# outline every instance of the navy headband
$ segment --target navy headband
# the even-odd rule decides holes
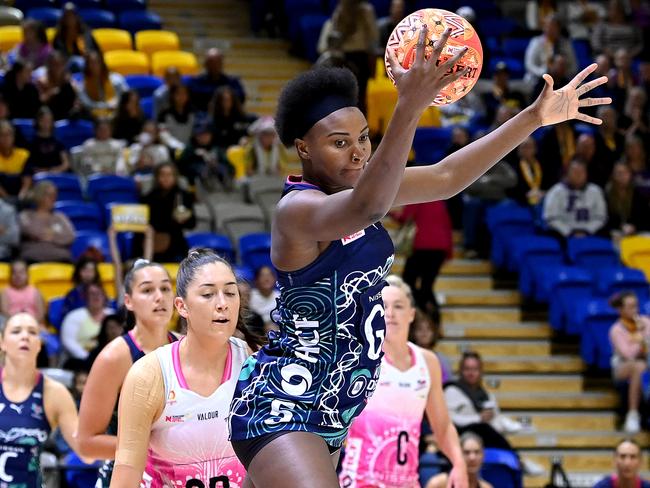
[[[305,129],[301,137],[302,137],[319,121],[341,108],[352,107],[356,106],[349,96],[344,96],[336,94],[330,94],[316,102],[306,109],[302,115],[302,122],[299,126]]]

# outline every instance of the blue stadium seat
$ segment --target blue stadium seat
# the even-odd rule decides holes
[[[585,270],[577,267],[560,266],[560,267],[548,269],[545,274],[544,286],[548,289],[549,315],[549,321],[554,330],[565,330],[569,333],[578,333],[569,326],[567,318],[571,310],[576,304],[586,300],[591,296],[592,288],[592,275]],[[538,298],[538,301],[543,301]]]
[[[65,299],[64,297],[60,297],[51,299],[48,304],[48,322],[58,330],[60,330],[62,324],[63,318],[63,307]]]
[[[235,258],[235,252],[228,236],[209,232],[195,232],[187,234],[186,239],[189,247],[204,247],[212,249],[231,263],[233,263]]]
[[[76,174],[68,173],[57,174],[42,172],[34,175],[33,180],[34,184],[44,180],[51,181],[57,188],[58,193],[57,198],[58,201],[69,200],[83,201],[84,198],[80,181]]]
[[[512,79],[522,79],[525,74],[525,68],[523,60],[518,58],[505,56],[500,56],[498,57],[494,57],[490,60],[489,73],[491,75],[493,75],[496,65],[500,62],[504,62],[508,68]]]
[[[522,470],[516,454],[512,451],[502,449],[490,448],[485,448],[483,464],[481,471],[481,476],[493,486],[501,488],[522,488]]]
[[[62,467],[65,473],[66,486],[70,488],[84,488],[94,486],[98,476],[99,467],[101,466],[101,462],[97,461],[91,465],[84,463],[73,450],[65,456]]]
[[[140,106],[146,119],[150,120],[153,119],[153,99],[152,95],[147,97],[140,97]]]
[[[611,345],[609,341],[609,330],[614,323],[618,320],[618,313],[611,307],[606,299],[593,299],[585,303],[582,313],[581,357],[587,365],[594,366],[605,370],[610,368],[610,360],[612,352]]]
[[[573,124],[573,129],[576,135],[576,138],[583,134],[594,135],[596,134],[597,130],[592,124],[578,122]]]
[[[68,217],[74,226],[76,231],[86,230],[99,231],[103,230],[102,222],[103,218],[101,210],[96,203],[90,202],[82,202],[74,200],[69,200],[65,201],[58,201],[55,205],[54,209],[63,213]]]
[[[491,261],[496,268],[501,268],[505,266],[506,260],[506,256],[507,242],[515,236],[530,235],[534,233],[534,228],[531,210],[508,200],[487,209],[486,214],[486,223],[492,237],[491,254]]]
[[[530,298],[534,297],[535,285],[539,271],[549,266],[557,266],[563,264],[564,258],[559,243],[553,238],[542,236],[524,236],[512,241],[515,243],[513,249],[516,254],[515,259],[518,260],[519,266],[514,268],[513,271],[519,271],[519,290],[525,296]]]
[[[111,262],[111,256],[109,242],[107,234],[105,232],[97,231],[77,231],[71,250],[74,260],[78,259],[80,255],[84,253],[88,247],[93,247],[101,252],[106,262]]]
[[[635,292],[640,302],[644,302],[650,298],[650,292],[649,285],[642,271],[635,269],[619,266],[620,267],[604,268],[600,269],[597,274],[597,287],[596,291],[598,296],[608,298],[615,293],[626,290],[630,290]]]
[[[506,36],[512,33],[520,27],[517,22],[509,18],[502,18],[497,17],[493,18],[484,18],[477,23],[482,36]]]
[[[55,137],[68,149],[82,144],[88,139],[94,137],[94,127],[91,121],[78,119],[80,120],[60,120],[55,123]]]
[[[105,0],[105,4],[107,9],[112,11],[116,13],[124,11],[131,11],[146,10],[147,6],[145,0]]]
[[[311,14],[300,17],[299,24],[299,34],[302,47],[304,48],[306,57],[312,62],[316,61],[319,55],[317,50],[317,46],[321,30],[328,17],[323,14]]]
[[[162,85],[163,81],[159,77],[151,75],[127,75],[125,79],[129,87],[130,88],[138,92],[140,97],[148,97],[152,96],[156,89]]]
[[[235,275],[239,281],[240,280],[245,281],[251,284],[253,283],[255,274],[253,269],[245,265],[235,265],[234,267]]]
[[[102,1],[100,0],[71,0],[71,4],[72,2],[78,9],[97,8],[101,8],[102,6]]]
[[[585,237],[581,238],[569,238],[567,244],[567,255],[570,261],[576,265],[588,269],[600,269],[618,266],[620,262],[617,252],[615,250],[611,240],[597,237]]]
[[[650,300],[646,300],[645,302],[641,302],[639,306],[639,310],[642,315],[650,315]]]
[[[20,132],[27,142],[31,142],[35,135],[35,130],[34,123],[33,119],[16,118],[11,121],[11,122],[15,129]]]
[[[247,265],[256,271],[263,266],[269,266],[273,267],[270,256],[271,242],[271,235],[268,233],[255,233],[242,236],[239,241],[239,245],[238,249],[241,263]]]
[[[102,207],[114,202],[125,203],[134,203],[138,202],[138,194],[136,185],[133,179],[126,177],[111,175],[93,175],[88,178],[87,194],[90,199],[96,202]]]
[[[28,10],[25,17],[41,21],[46,27],[55,27],[57,24],[61,16],[61,9],[50,7],[42,7],[40,8],[32,8]]]
[[[300,20],[307,15],[324,15],[322,0],[285,0],[285,9],[288,19],[288,32],[289,38],[293,41],[300,41]]]
[[[530,38],[505,38],[502,43],[503,49],[503,53],[508,56],[513,57],[519,59],[523,61],[526,50],[530,42]]]
[[[110,11],[98,8],[84,8],[77,10],[80,16],[89,27],[94,28],[112,28],[116,27],[116,16]]]
[[[419,476],[420,486],[426,486],[429,480],[436,475],[440,473],[447,463],[435,452],[425,452],[419,457]]]
[[[442,159],[447,149],[451,142],[452,131],[452,127],[420,127],[416,129],[413,144],[413,149],[415,153],[415,158],[418,162],[429,163],[436,163]]]
[[[591,46],[589,41],[585,39],[573,39],[572,43],[578,64],[578,69],[583,69],[592,63],[593,61]]]
[[[152,12],[139,10],[130,10],[121,12],[118,16],[118,21],[119,27],[133,33],[142,30],[160,30],[162,27],[162,22],[160,16]]]
[[[24,12],[37,8],[57,8],[57,2],[54,0],[16,0],[12,6]]]

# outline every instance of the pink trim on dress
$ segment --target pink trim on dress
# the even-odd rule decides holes
[[[175,373],[180,386],[184,389],[189,389],[187,383],[183,374],[180,362],[179,349],[180,344],[184,338],[180,339],[182,340],[177,341],[172,344],[172,360]]]
[[[133,334],[133,329],[132,329],[127,332],[127,333],[133,342],[136,347],[141,351],[143,351],[142,347],[141,346],[136,339],[134,332]]]
[[[416,358],[415,353],[411,345],[407,344],[408,348],[409,348],[410,358],[410,364],[408,369],[412,368],[416,363]],[[389,358],[387,354],[386,355],[385,353],[384,358],[389,365],[394,366],[392,362]]]
[[[228,346],[228,350],[225,364],[224,369],[222,376],[221,385],[228,381],[231,377],[232,369],[232,356],[231,345],[229,341]]]
[[[287,178],[286,183],[289,184],[302,184],[313,187],[314,188],[318,189],[320,188],[316,185],[304,181],[302,175],[289,175]]]

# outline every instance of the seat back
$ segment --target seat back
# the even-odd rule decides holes
[[[100,251],[105,261],[109,262],[112,260],[109,243],[106,233],[99,231],[78,231],[72,245],[71,250],[74,260],[78,259],[87,249],[91,247]]]
[[[611,267],[619,265],[619,259],[611,240],[597,237],[585,237],[583,238],[570,238],[567,243],[567,254],[570,261],[587,269],[599,269],[605,267]]]
[[[55,137],[68,149],[82,144],[88,139],[94,137],[94,128],[93,123],[87,120],[80,119],[75,121],[69,120],[60,120],[55,123]]]
[[[131,35],[128,31],[122,29],[110,28],[97,28],[92,31],[93,37],[104,54],[110,51],[119,50],[131,50],[133,47]]]
[[[29,283],[37,287],[41,293],[46,303],[53,298],[63,296],[73,287],[72,278],[74,270],[74,266],[70,264],[47,262],[31,264],[28,269]]]
[[[92,28],[114,28],[116,25],[116,17],[112,12],[98,8],[80,8],[78,13],[85,23]]]
[[[115,50],[105,54],[104,58],[109,70],[122,74],[123,76],[132,75],[144,75],[149,74],[150,69],[148,57],[143,53],[137,51],[121,50]]]
[[[493,486],[501,488],[522,488],[522,472],[519,460],[514,452],[502,449],[489,448],[485,448],[483,465],[481,471],[481,476]]]
[[[273,267],[270,256],[271,244],[271,235],[268,233],[255,233],[241,236],[239,240],[239,254],[241,262],[256,271],[263,266],[268,266]]]
[[[23,38],[23,31],[21,26],[0,26],[0,51],[4,52],[8,52],[12,50],[15,46],[22,42]]]
[[[125,79],[129,87],[137,92],[141,98],[152,96],[156,89],[160,87],[164,82],[158,77],[150,75],[127,75]]]
[[[118,18],[118,23],[120,27],[132,33],[143,30],[153,30],[162,28],[162,24],[160,16],[152,12],[140,10],[126,10],[119,13]]]
[[[138,199],[137,189],[134,181],[130,178],[112,175],[94,175],[88,178],[88,182],[87,191],[89,198],[97,203],[102,207],[106,207],[107,204],[115,202],[124,203],[136,203]]]
[[[140,31],[135,34],[135,41],[136,49],[150,56],[154,53],[160,51],[176,51],[180,50],[180,40],[177,34],[171,31],[155,30],[147,30],[143,31]]]
[[[97,204],[89,202],[71,201],[57,201],[54,208],[67,216],[74,226],[76,231],[86,230],[101,231],[103,228],[102,224],[103,218],[102,214]]]
[[[216,234],[211,232],[195,232],[187,235],[186,239],[189,247],[201,247],[210,248],[230,262],[234,263],[234,249],[229,237],[225,235]]]
[[[153,74],[157,76],[163,76],[167,68],[173,66],[177,68],[182,75],[197,75],[200,69],[198,61],[196,57],[193,53],[184,51],[156,51],[151,56],[151,69]]]
[[[83,201],[83,194],[80,180],[77,175],[70,173],[59,174],[42,172],[34,175],[33,179],[34,183],[46,180],[51,182],[57,187],[57,202],[64,201],[74,201],[82,203]]]

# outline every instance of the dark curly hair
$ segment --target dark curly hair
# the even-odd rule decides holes
[[[305,127],[305,115],[313,105],[330,95],[335,95],[345,99],[349,106],[357,106],[358,100],[358,85],[355,77],[349,69],[342,68],[318,67],[300,74],[289,82],[283,89],[279,97],[275,125],[281,140],[286,146],[292,146],[296,138],[302,138],[311,127]]]

